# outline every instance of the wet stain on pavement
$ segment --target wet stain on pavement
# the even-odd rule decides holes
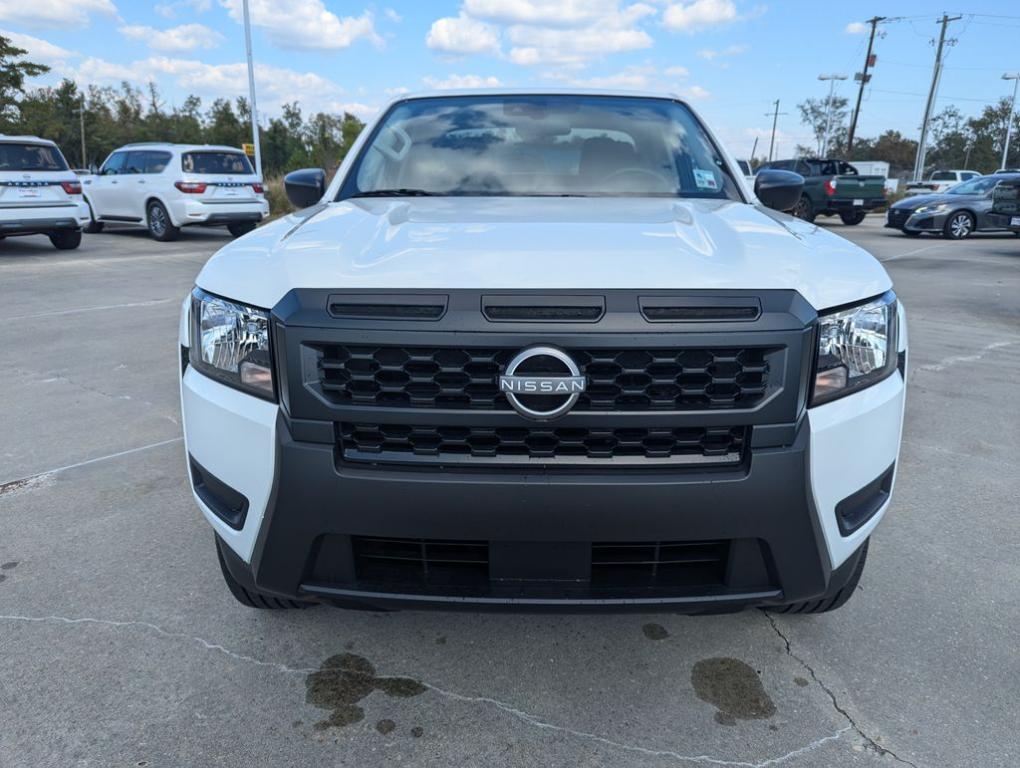
[[[306,679],[306,702],[321,709],[331,710],[330,716],[314,725],[315,730],[323,730],[333,727],[343,727],[364,719],[364,710],[357,704],[372,692],[378,690],[390,696],[405,698],[419,695],[428,689],[421,682],[410,678],[377,676],[374,666],[365,658],[351,653],[342,653],[326,659],[318,670],[308,675]]]
[[[6,571],[11,570],[18,565],[18,561],[11,561],[0,564],[0,571]],[[0,572],[0,583],[6,580],[7,576],[5,573]]]
[[[773,716],[776,712],[775,705],[764,689],[755,670],[742,661],[731,658],[712,658],[698,661],[692,670],[691,677],[692,684],[698,697],[716,708],[715,721],[722,725],[735,725],[738,719],[763,719]]]
[[[419,726],[414,726],[411,730],[411,735],[415,738],[419,738],[423,736],[424,732],[423,728]]]
[[[376,730],[382,735],[386,735],[392,732],[396,727],[395,721],[388,719],[382,719],[377,722],[375,726]]]
[[[809,685],[808,679],[798,676],[794,678],[794,682],[801,687],[805,687]]]
[[[642,626],[642,631],[646,638],[657,641],[669,637],[669,632],[662,626],[656,623],[649,623]]]

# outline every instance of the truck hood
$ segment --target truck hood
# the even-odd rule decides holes
[[[203,268],[196,282],[207,291],[260,307],[272,307],[293,288],[466,289],[752,289],[796,289],[816,310],[849,303],[888,291],[892,283],[882,266],[863,249],[810,223],[754,206],[730,201],[597,198],[403,198],[352,200],[315,207],[280,219],[221,249]]]

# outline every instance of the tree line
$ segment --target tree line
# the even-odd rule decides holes
[[[127,143],[149,141],[226,145],[236,147],[251,141],[250,110],[247,98],[216,99],[205,109],[199,97],[189,96],[179,105],[168,106],[154,83],[143,90],[125,82],[118,88],[93,86],[83,89],[67,78],[55,87],[26,89],[25,79],[46,73],[49,68],[24,60],[25,53],[0,34],[0,133],[36,135],[56,142],[71,165],[78,168],[98,167],[111,151]],[[300,167],[320,167],[332,170],[340,163],[364,125],[355,115],[318,112],[305,118],[296,102],[284,105],[280,116],[272,118],[259,130],[264,174],[272,177]],[[85,135],[85,156],[82,155],[82,127]]]
[[[1020,114],[1011,114],[1011,100],[1003,97],[997,103],[985,106],[979,115],[967,117],[954,105],[947,106],[932,117],[929,125],[930,143],[925,162],[929,169],[970,169],[989,174],[1000,167],[1009,119],[1013,121],[1013,141],[1006,167],[1020,167]],[[912,173],[919,142],[890,129],[875,138],[856,138],[849,157],[845,156],[849,111],[847,98],[835,96],[831,99],[808,99],[798,105],[802,123],[809,128],[815,140],[815,147],[797,145],[797,156],[816,156],[821,152],[826,128],[827,112],[830,127],[829,154],[849,160],[871,160],[889,162],[891,177]]]

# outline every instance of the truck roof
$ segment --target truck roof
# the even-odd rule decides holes
[[[46,139],[31,135],[9,135],[0,133],[0,142],[9,143],[34,143],[55,146],[57,145],[51,140]]]

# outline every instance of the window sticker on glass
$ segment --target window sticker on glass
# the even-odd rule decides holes
[[[694,168],[693,171],[695,182],[699,189],[709,189],[713,190],[718,189],[718,184],[713,171]]]

